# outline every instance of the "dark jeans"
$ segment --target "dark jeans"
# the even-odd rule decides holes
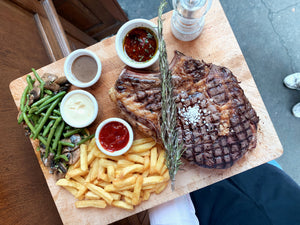
[[[217,183],[191,193],[191,197],[195,207],[196,213],[201,225],[300,225],[300,187],[283,171],[274,166],[265,164]]]

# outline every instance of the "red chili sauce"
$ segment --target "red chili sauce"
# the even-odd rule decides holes
[[[134,60],[138,62],[144,62],[149,60],[153,57],[157,50],[157,39],[156,41],[155,34],[150,29],[143,27],[137,27],[130,31],[129,31],[125,37],[123,45],[126,52],[129,57]]]
[[[122,123],[115,121],[111,122],[110,122],[103,126],[104,127],[100,130],[99,139],[99,140],[102,146],[108,151],[112,152],[120,150],[126,146],[128,144],[129,140],[129,133],[127,128]]]

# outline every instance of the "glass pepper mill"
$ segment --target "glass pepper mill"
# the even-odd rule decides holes
[[[171,24],[171,28],[174,35],[177,39],[184,41],[190,41],[195,39],[199,36],[203,29],[205,17],[206,14],[210,8],[213,0],[173,0],[173,5],[174,11],[172,17]]]

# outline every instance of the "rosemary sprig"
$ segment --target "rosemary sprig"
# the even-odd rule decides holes
[[[178,137],[176,128],[177,108],[173,95],[173,91],[172,76],[169,66],[167,58],[166,45],[163,36],[162,32],[163,28],[162,16],[163,10],[167,3],[166,0],[163,0],[160,5],[158,12],[158,29],[159,51],[159,64],[161,75],[161,93],[162,97],[161,102],[162,107],[161,110],[161,136],[164,146],[166,150],[166,164],[168,168],[171,182],[172,191],[175,187],[175,176],[179,168],[182,163],[180,159],[183,151],[182,145],[180,145],[178,141]]]

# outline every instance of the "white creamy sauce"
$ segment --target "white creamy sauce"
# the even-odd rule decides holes
[[[63,107],[64,112],[70,123],[79,125],[88,122],[92,117],[94,113],[94,110],[93,103],[87,96],[78,93],[78,94],[71,95],[66,101]]]

